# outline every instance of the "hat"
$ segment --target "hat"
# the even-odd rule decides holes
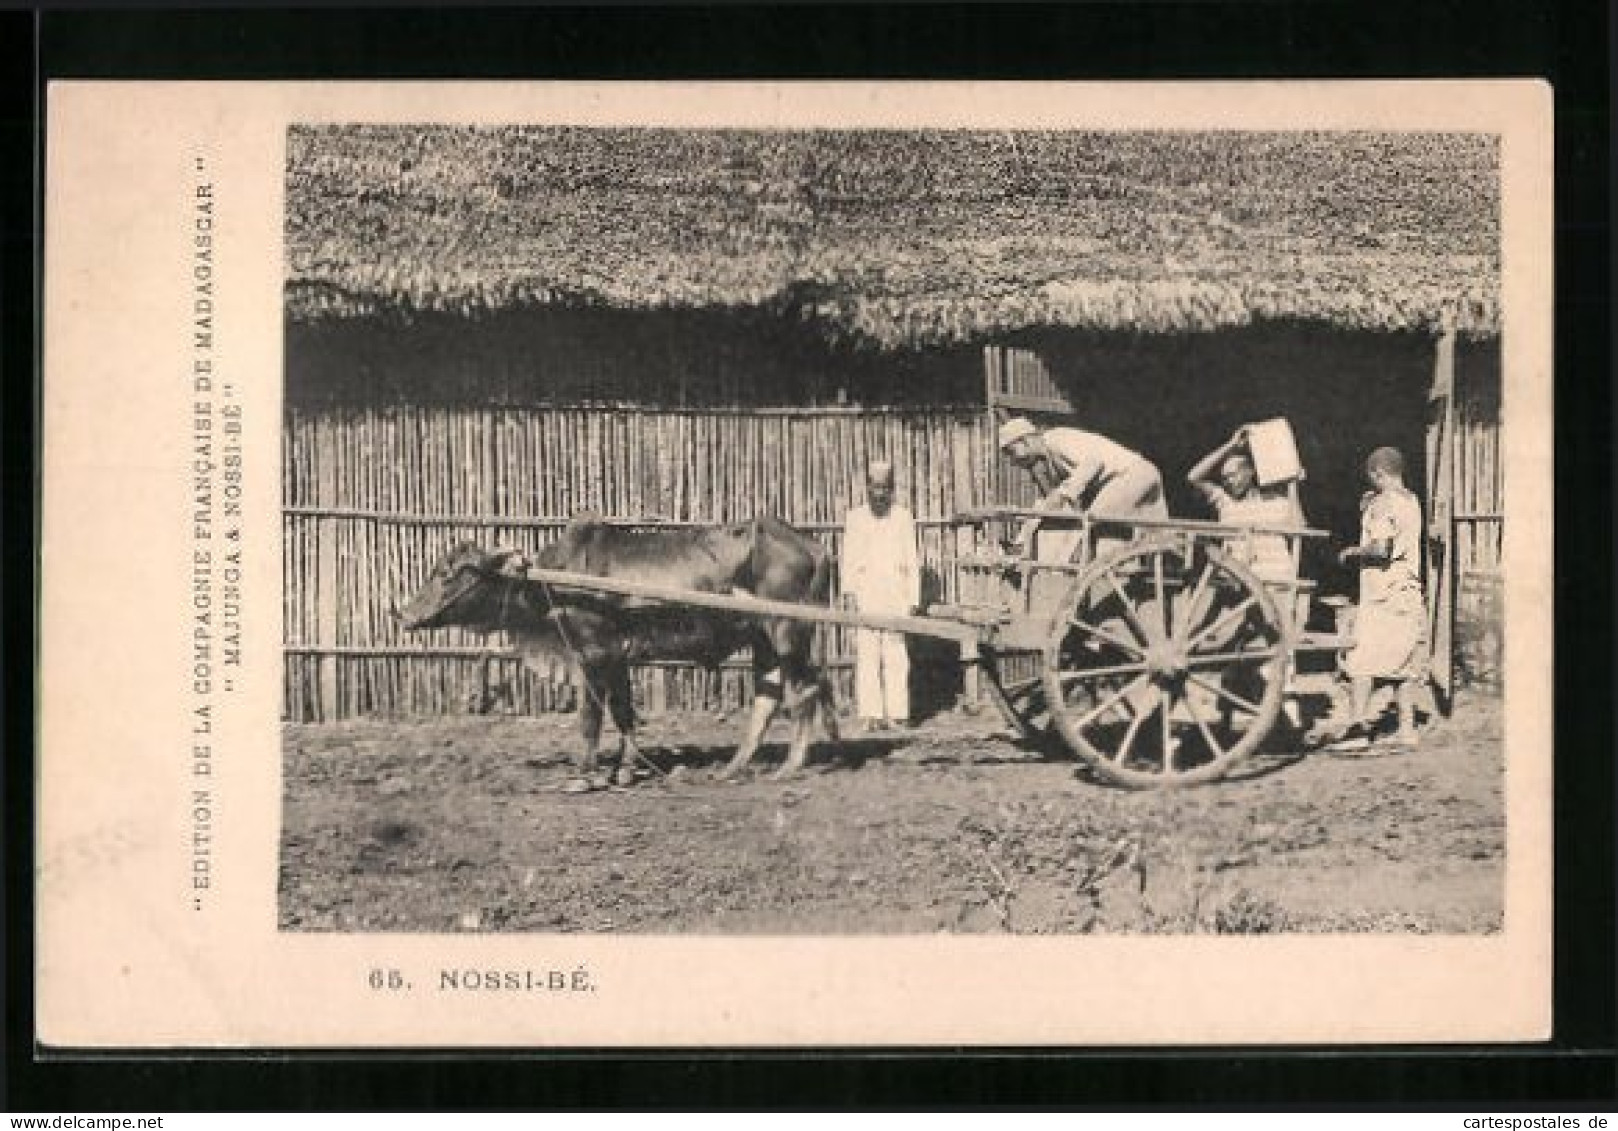
[[[1037,434],[1038,431],[1032,423],[1025,418],[1018,417],[1008,420],[1000,426],[998,437],[1001,448],[1007,448],[1017,441]]]

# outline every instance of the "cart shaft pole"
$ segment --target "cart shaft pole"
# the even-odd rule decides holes
[[[723,594],[532,567],[523,576],[556,589],[610,594],[660,603],[721,611],[756,617],[773,617],[965,642],[977,642],[983,639],[983,631],[975,626],[943,618],[868,613],[733,594]]]

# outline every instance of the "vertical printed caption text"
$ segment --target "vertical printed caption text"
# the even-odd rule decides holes
[[[186,791],[190,839],[189,888],[192,910],[201,912],[218,883],[213,847],[220,802],[217,772],[222,702],[235,691],[242,661],[242,402],[222,355],[216,322],[219,273],[217,269],[218,202],[205,157],[194,157],[189,205],[189,364],[186,375],[189,397],[190,656],[189,779]]]

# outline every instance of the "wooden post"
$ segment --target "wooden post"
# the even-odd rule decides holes
[[[1431,657],[1430,672],[1432,685],[1439,698],[1439,705],[1447,712],[1454,693],[1453,635],[1455,602],[1454,583],[1455,534],[1454,511],[1455,479],[1455,333],[1453,323],[1446,313],[1435,347],[1433,379],[1429,396],[1427,439],[1427,547],[1426,596]]]
[[[968,500],[968,505],[993,506],[1003,503],[1001,461],[999,453],[997,399],[1001,390],[999,348],[987,344],[983,350],[985,369],[985,433],[982,451],[987,492],[985,497]],[[975,641],[962,644],[961,658],[964,672],[963,695],[970,710],[977,711],[984,701],[979,652]]]
[[[316,645],[322,649],[334,648],[339,642],[337,638],[339,591],[337,577],[337,519],[323,518],[315,523],[317,558],[317,624]],[[338,713],[337,668],[339,657],[332,652],[322,651],[318,658],[319,682],[319,697],[316,714],[320,722],[335,721]]]
[[[962,666],[963,680],[962,692],[966,708],[971,712],[975,712],[980,708],[983,698],[980,644],[975,640],[963,640],[960,644],[960,661]]]

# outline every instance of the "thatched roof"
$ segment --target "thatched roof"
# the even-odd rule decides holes
[[[289,311],[294,319],[439,310],[473,313],[541,305],[605,305],[629,309],[758,307],[809,320],[831,337],[892,347],[983,340],[1030,327],[1195,331],[1267,320],[1304,320],[1354,328],[1400,330],[1431,326],[1449,304],[1463,332],[1494,334],[1499,304],[1498,151],[1491,137],[1451,134],[716,131],[352,126],[294,128],[289,139],[287,218]]]

